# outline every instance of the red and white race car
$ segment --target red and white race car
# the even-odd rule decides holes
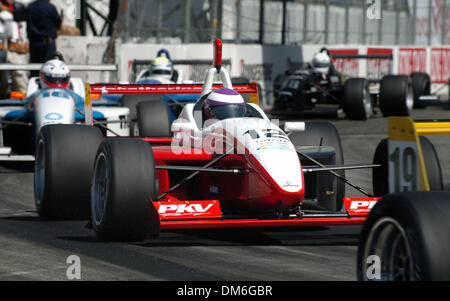
[[[44,143],[38,155],[35,183],[45,183],[36,192],[36,204],[40,216],[62,218],[85,217],[90,208],[93,227],[100,239],[111,240],[143,240],[149,231],[156,234],[160,229],[265,226],[336,225],[361,224],[377,198],[344,198],[344,169],[367,168],[378,166],[373,164],[344,166],[339,134],[331,123],[286,123],[285,129],[289,136],[266,116],[256,103],[257,85],[232,85],[227,70],[221,67],[221,42],[216,40],[214,67],[208,71],[204,85],[91,85],[89,91],[98,94],[142,94],[201,93],[200,99],[194,104],[186,104],[177,120],[170,124],[167,104],[161,101],[141,102],[138,107],[144,117],[138,121],[140,130],[147,137],[103,139],[96,129],[88,126],[54,126],[43,129],[40,136]],[[245,117],[217,120],[208,125],[200,122],[202,104],[211,91],[223,87],[212,82],[216,73],[221,76],[224,87],[249,96],[246,105],[247,113]],[[347,211],[341,211],[344,199]]]
[[[360,225],[364,223],[372,207],[377,208],[380,198],[374,197],[345,178],[345,170],[361,168],[379,168],[381,164],[344,165],[339,133],[330,122],[286,123],[283,131],[275,122],[271,122],[257,104],[258,93],[256,84],[232,85],[227,70],[221,67],[222,43],[216,39],[214,65],[207,73],[204,85],[92,85],[86,90],[98,94],[201,94],[196,104],[186,104],[177,120],[171,123],[167,103],[160,101],[141,102],[136,109],[143,118],[138,119],[139,131],[144,137],[104,138],[97,128],[87,125],[52,125],[44,127],[40,134],[41,147],[37,149],[36,160],[35,185],[36,206],[40,216],[44,218],[70,219],[79,218],[89,219],[98,238],[104,241],[138,241],[157,236],[161,230],[174,229],[252,227],[278,227]],[[201,119],[203,103],[210,93],[223,87],[239,92],[246,100],[246,116],[205,122]],[[361,192],[365,197],[345,198],[345,185],[349,185]],[[214,75],[221,75],[222,84],[213,84]]]

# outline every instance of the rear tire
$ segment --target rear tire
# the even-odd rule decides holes
[[[334,125],[328,122],[306,122],[305,131],[292,132],[290,139],[294,146],[319,146],[323,137],[322,144],[324,146],[332,146],[335,150],[335,164],[339,165],[344,163],[344,157],[340,137],[338,132]],[[334,211],[341,210],[343,203],[343,199],[345,195],[345,183],[335,177],[327,172],[317,172],[317,176],[323,177],[328,182],[327,186],[333,185],[333,189],[334,195],[328,195],[325,191],[329,189],[317,189],[317,200],[319,209]],[[345,171],[336,171],[340,176],[345,177]],[[335,186],[332,184],[335,180],[336,182]],[[314,165],[311,161],[309,165]]]
[[[96,150],[103,139],[101,131],[95,127],[80,125],[59,125],[45,125],[41,130],[37,140],[35,158],[34,187],[35,203],[39,216],[46,219],[68,220],[77,219],[89,219],[89,213],[90,185]]]
[[[380,82],[380,93],[379,97],[380,107],[384,117],[393,116],[409,116],[413,108],[414,102],[414,98],[411,79],[407,76],[401,75],[388,75],[384,76]]]
[[[137,119],[139,132],[139,136],[144,137],[168,137],[172,136],[171,127],[171,122],[168,105],[164,101],[160,100],[155,100],[153,101],[147,101],[138,103],[137,108]]]
[[[156,237],[159,232],[159,216],[151,202],[156,198],[156,186],[155,165],[152,150],[149,144],[143,140],[124,138],[112,138],[104,141],[100,146],[97,153],[91,189],[91,221],[95,232],[98,238],[103,241],[143,241],[147,236]]]
[[[372,176],[373,194],[376,196],[383,196],[389,193],[389,188],[388,165],[388,139],[384,139],[379,142],[376,149],[373,160],[373,164],[379,164],[382,166],[372,169]]]
[[[365,120],[369,119],[372,115],[373,111],[372,101],[367,80],[363,78],[353,78],[349,79],[345,82],[343,96],[343,108],[346,115],[348,119],[355,120]]]
[[[279,97],[275,100],[272,111],[271,113],[276,114],[283,114],[286,112],[287,106],[287,101],[285,100],[283,100]]]
[[[429,95],[431,94],[431,81],[430,76],[426,73],[416,72],[411,74],[412,86],[414,98],[414,108],[426,108],[426,105],[417,103],[416,101],[420,96]]]
[[[373,161],[374,164],[380,164],[382,167],[374,168],[372,173],[373,185],[373,192],[375,196],[382,196],[389,193],[388,160],[388,139],[383,139],[378,145],[376,149]],[[430,190],[435,191],[440,191],[444,190],[443,180],[441,168],[437,152],[430,140],[426,137],[420,135],[420,142],[428,178]]]
[[[277,99],[279,95],[279,90],[280,92],[281,87],[284,83],[288,77],[288,75],[284,74],[280,74],[275,77],[275,78],[273,86],[273,93],[274,99]]]
[[[447,253],[450,248],[450,222],[450,192],[409,192],[388,195],[378,202],[371,211],[362,229],[357,256],[357,274],[358,280],[370,280],[369,256],[374,255],[378,256],[380,264],[379,280],[450,280],[450,258]]]
[[[139,134],[137,122],[137,105],[141,102],[158,100],[162,100],[160,95],[123,95],[121,99],[122,106],[129,108],[130,112],[129,118],[130,122],[130,136],[139,136]]]

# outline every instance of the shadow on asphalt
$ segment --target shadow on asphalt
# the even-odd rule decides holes
[[[359,235],[345,234],[319,233],[329,230],[325,227],[306,227],[302,228],[282,229],[216,229],[188,230],[167,232],[163,232],[161,237],[157,239],[133,244],[144,247],[177,247],[200,246],[295,246],[320,245],[324,246],[337,245],[356,245]],[[164,237],[164,233],[174,233],[179,235],[179,237]]]
[[[347,245],[352,246],[357,245],[359,234],[310,234],[312,232],[329,230],[324,227],[316,227],[312,228],[306,227],[301,229],[292,229],[288,231],[284,229],[277,229],[266,233],[268,229],[264,230],[245,229],[195,230],[171,231],[164,231],[157,239],[148,239],[142,242],[128,243],[136,246],[148,248],[167,247],[195,247],[200,246],[204,247],[249,246],[340,246]],[[94,234],[91,236],[59,236],[58,239],[76,242],[97,243],[104,243],[97,239]]]
[[[42,219],[38,216],[31,216],[24,215],[26,216],[4,216],[0,217],[0,219],[5,220],[17,221],[26,222],[47,222],[47,221]],[[32,213],[32,211],[29,212]]]
[[[24,215],[4,216],[0,217],[0,219],[16,221],[25,222],[31,222],[48,223],[69,222],[80,222],[87,223],[87,219],[86,221],[82,220],[74,220],[70,221],[64,220],[54,220],[46,219],[39,217],[37,212],[35,211],[26,211],[26,213],[35,214],[33,215]]]
[[[155,239],[147,239],[142,242],[131,243],[132,245],[149,248],[162,247],[181,247],[204,246],[319,246],[356,245],[358,240],[359,230],[353,231],[349,231],[336,230],[340,227],[291,227],[287,228],[244,228],[222,229],[194,229],[172,230],[162,231],[159,237]],[[54,236],[59,240],[86,243],[105,243],[97,239],[93,230],[91,235],[86,235],[86,229],[90,228],[88,221],[54,221],[41,219],[35,211],[30,210],[26,212],[34,215],[24,215],[4,216],[0,217],[0,220],[5,220],[19,222],[22,227],[26,226],[27,231],[31,228],[37,228],[32,224],[44,224],[52,226],[53,223],[55,228],[63,229],[66,224],[74,225],[80,228],[80,235],[65,235],[60,231]]]
[[[34,171],[34,162],[1,162],[0,165],[0,174],[7,173],[33,173]]]

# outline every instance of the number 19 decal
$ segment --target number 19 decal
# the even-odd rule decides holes
[[[388,152],[389,154],[389,192],[416,191],[419,187],[419,163],[417,145],[413,142],[389,140]]]

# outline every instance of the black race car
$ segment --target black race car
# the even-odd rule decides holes
[[[286,74],[277,78],[275,86],[275,103],[272,113],[277,114],[283,114],[287,110],[300,111],[312,109],[318,104],[337,104],[338,108],[342,108],[349,119],[366,120],[373,114],[373,103],[369,91],[369,84],[367,80],[363,78],[352,78],[345,81],[342,75],[337,71],[332,62],[328,74],[323,74],[314,70],[309,62],[300,69],[293,72],[286,72]],[[322,47],[321,52],[326,52],[330,55],[328,49]],[[278,81],[278,87],[276,86]]]
[[[297,70],[293,71],[288,71],[284,74],[276,77],[273,90],[275,101],[273,109],[271,113],[275,115],[282,115],[289,111],[301,111],[313,109],[318,104],[332,104],[345,113],[347,119],[366,120],[372,116],[375,107],[379,107],[383,116],[409,116],[413,108],[423,108],[429,105],[439,105],[443,104],[448,106],[447,102],[443,103],[437,95],[430,95],[431,80],[428,74],[415,72],[410,75],[385,75],[381,79],[351,78],[344,81],[343,76],[336,70],[331,60],[328,73],[324,74],[316,71],[311,64],[307,63]],[[387,59],[392,60],[392,56],[386,55],[344,55],[338,56],[334,55],[333,58],[369,59]],[[331,59],[332,57],[327,48],[322,48],[319,52],[326,52]]]

